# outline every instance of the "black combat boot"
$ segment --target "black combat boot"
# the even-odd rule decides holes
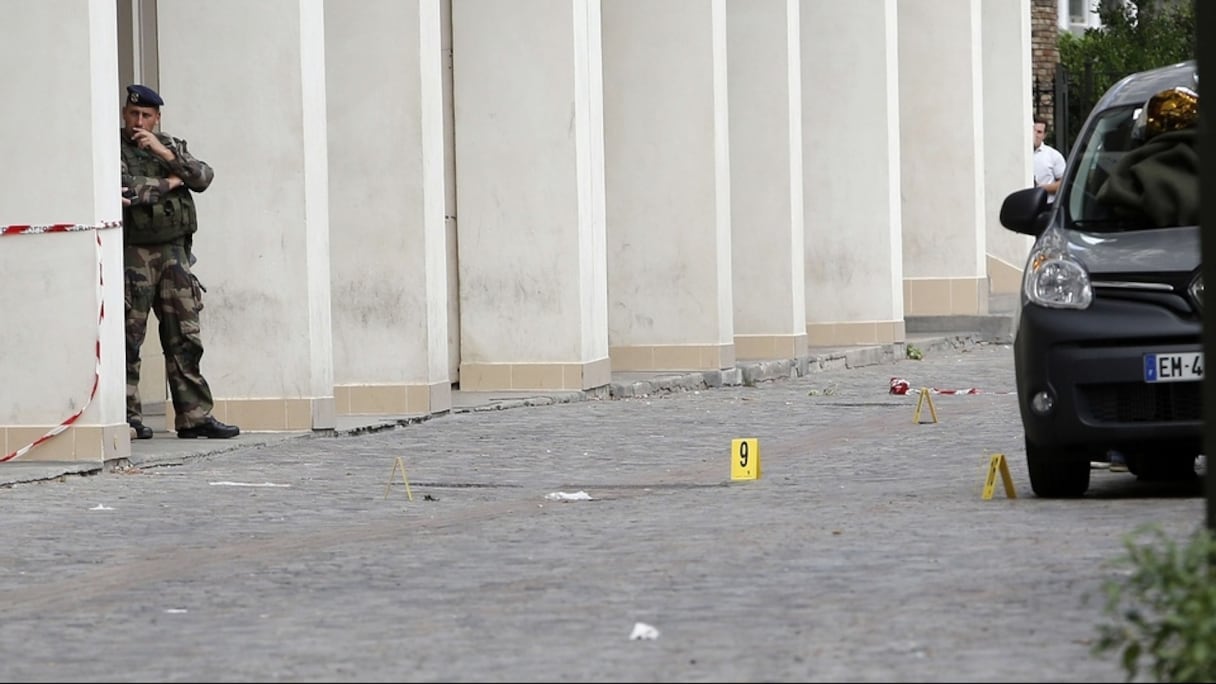
[[[140,440],[153,438],[153,430],[145,425],[141,422],[136,420],[129,420],[128,423],[134,434],[135,438]]]
[[[239,427],[225,424],[209,415],[202,424],[177,430],[177,437],[182,438],[196,438],[203,437],[211,439],[225,439],[237,436],[240,432]]]

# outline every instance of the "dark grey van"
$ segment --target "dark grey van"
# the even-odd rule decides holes
[[[1106,461],[1113,450],[1125,455],[1129,470],[1144,478],[1194,478],[1196,457],[1202,452],[1202,393],[1204,365],[1201,337],[1203,282],[1200,269],[1198,131],[1198,80],[1194,61],[1130,75],[1112,86],[1092,110],[1072,150],[1056,201],[1050,205],[1042,188],[1021,189],[1005,198],[999,217],[1003,227],[1036,237],[1025,267],[1015,345],[1016,380],[1029,475],[1034,492],[1041,497],[1078,497],[1089,488],[1091,461]]]

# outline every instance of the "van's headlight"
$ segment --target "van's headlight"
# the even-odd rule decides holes
[[[1085,309],[1092,303],[1093,295],[1088,272],[1080,262],[1053,244],[1043,244],[1035,249],[1029,257],[1023,283],[1024,292],[1029,302],[1043,307],[1058,308]]]

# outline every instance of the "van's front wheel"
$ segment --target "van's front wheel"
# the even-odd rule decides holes
[[[1090,465],[1088,460],[1081,460],[1071,457],[1066,449],[1038,446],[1026,439],[1025,444],[1028,468],[1032,489],[1036,495],[1043,498],[1076,498],[1084,495],[1089,486],[1090,476]]]

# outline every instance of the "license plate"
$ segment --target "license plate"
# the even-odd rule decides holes
[[[1152,353],[1144,355],[1144,374],[1145,382],[1152,383],[1162,382],[1195,381],[1202,380],[1204,356],[1202,352],[1188,352],[1186,353]]]

